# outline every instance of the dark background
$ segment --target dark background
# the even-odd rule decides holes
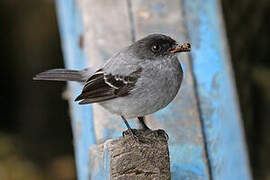
[[[44,70],[64,66],[53,0],[0,0],[0,50],[1,66],[0,77],[1,81],[0,96],[0,112],[2,116],[0,128],[0,179],[7,180],[69,180],[76,179],[75,172],[70,121],[67,102],[61,98],[66,84],[58,82],[32,82],[33,75]],[[228,38],[240,101],[254,179],[270,179],[270,101],[270,49],[270,0],[223,0],[222,2],[227,34]]]

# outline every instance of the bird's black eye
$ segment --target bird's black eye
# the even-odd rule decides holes
[[[151,51],[155,53],[156,53],[160,51],[161,51],[162,48],[161,47],[159,44],[154,44],[153,46],[152,44]]]

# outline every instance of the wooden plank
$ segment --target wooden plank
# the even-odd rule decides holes
[[[82,86],[80,84],[72,83],[68,83],[68,94],[72,124],[74,143],[76,162],[78,179],[83,180],[88,179],[88,148],[96,142],[91,108],[88,106],[80,106],[74,102],[74,98],[79,94],[80,94]],[[56,3],[58,15],[58,20],[61,38],[63,52],[65,63],[66,68],[75,69],[82,69],[86,67],[85,55],[81,49],[79,44],[80,36],[83,32],[83,28],[79,9],[73,1],[74,0],[57,0]]]
[[[236,94],[232,70],[230,62],[230,58],[221,14],[220,2],[215,0],[200,1],[190,0],[182,0],[182,5],[184,12],[185,23],[188,29],[188,35],[190,38],[193,49],[192,52],[192,63],[194,75],[196,81],[202,120],[207,143],[208,155],[210,162],[212,175],[212,179],[227,180],[251,179],[246,149],[239,110],[238,99]]]
[[[168,134],[170,138],[169,143],[171,170],[173,180],[184,179],[209,179],[208,165],[205,151],[203,134],[201,128],[201,124],[199,116],[199,111],[197,107],[197,101],[194,88],[195,89],[190,65],[190,61],[187,54],[180,54],[179,58],[183,66],[184,72],[184,79],[180,91],[174,101],[169,106],[149,117],[147,123],[152,127],[164,129]],[[136,37],[140,38],[154,32],[163,33],[171,36],[181,43],[185,41],[190,41],[187,37],[183,18],[182,17],[182,8],[180,2],[175,0],[171,1],[160,0],[152,1],[146,1],[140,0],[138,1],[131,1],[131,3],[134,19],[134,25]]]
[[[97,1],[91,0],[82,0],[78,2],[81,6],[84,28],[84,50],[86,53],[87,59],[87,63],[89,67],[99,66],[105,63],[113,54],[117,52],[121,49],[131,44],[131,31],[128,13],[128,8],[126,0],[119,0],[115,1],[101,0]],[[123,124],[121,119],[117,116],[111,114],[98,105],[94,104],[93,108],[95,127],[97,142],[102,142],[108,139],[121,136],[122,131],[126,129],[125,125]]]

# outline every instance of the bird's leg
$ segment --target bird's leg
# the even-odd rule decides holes
[[[135,141],[139,142],[139,138],[134,132],[131,128],[126,119],[122,116],[121,117],[126,125],[130,134],[131,134]]]
[[[145,118],[143,115],[142,117],[138,117],[138,119],[141,125],[144,130],[151,130],[145,123]]]

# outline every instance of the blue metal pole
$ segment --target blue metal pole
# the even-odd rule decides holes
[[[79,180],[88,180],[88,150],[90,146],[96,143],[96,140],[93,122],[92,108],[90,105],[84,106],[80,106],[74,102],[74,98],[79,95],[82,88],[81,84],[72,83],[68,83],[68,90],[70,97],[69,103],[70,105],[70,111],[72,122],[73,133],[74,141],[75,154],[77,170],[77,175]],[[66,68],[73,69],[82,69],[87,67],[85,59],[85,55],[83,51],[80,47],[80,37],[83,32],[83,28],[81,16],[80,11],[73,0],[57,0],[56,4],[58,15],[58,20],[62,43],[63,52]]]
[[[246,149],[242,127],[237,95],[236,96],[234,81],[230,61],[229,50],[228,52],[226,37],[222,20],[222,14],[219,0],[207,0],[203,1],[191,0],[183,0],[182,4],[184,12],[184,20],[188,30],[188,35],[191,41],[192,47],[192,60],[193,72],[196,84],[196,89],[198,97],[201,117],[203,124],[203,129],[206,140],[207,155],[209,160],[212,179],[219,180],[246,180],[251,179]]]

